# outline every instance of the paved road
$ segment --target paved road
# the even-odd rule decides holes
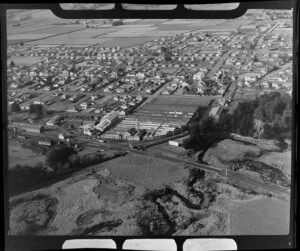
[[[214,65],[210,72],[205,76],[209,77],[213,77],[216,72],[217,71],[219,70],[229,56],[235,51],[237,50],[235,49],[230,49],[230,50],[226,52],[226,53],[222,55],[218,62]]]
[[[279,24],[279,22],[276,23],[276,24],[271,27],[268,31],[263,34],[263,36],[261,36],[257,42],[256,46],[255,47],[255,48],[260,49],[264,41],[265,36],[266,36],[272,32]]]
[[[273,71],[265,75],[261,80],[262,81],[263,81],[270,77],[271,76],[278,74],[278,72],[282,71],[290,67],[292,67],[292,62],[289,62],[279,67],[279,69],[275,71]]]

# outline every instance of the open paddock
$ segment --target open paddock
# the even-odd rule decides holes
[[[41,61],[41,58],[39,57],[12,57],[8,59],[8,64],[11,61],[15,62],[16,65],[32,65],[37,63]]]
[[[142,35],[145,35],[149,34],[147,33],[156,29],[155,27],[147,27],[142,26],[144,27],[135,27],[123,28],[111,33],[103,35],[102,37],[138,37]]]
[[[158,37],[151,36],[149,37],[116,37],[99,43],[99,46],[106,47],[114,47],[118,46],[123,47],[128,47],[135,46],[141,44],[143,44],[154,40]]]
[[[232,210],[230,219],[230,223],[231,230],[230,234],[235,235],[285,235],[289,233],[289,203],[285,202],[281,200],[268,198],[263,198],[263,199],[241,202],[237,204],[236,208]]]
[[[172,184],[177,181],[180,180],[188,175],[188,170],[184,168],[181,164],[175,163],[165,160],[158,160],[152,157],[131,154],[124,157],[115,159],[110,161],[106,162],[103,166],[112,172],[113,175],[119,178],[133,183],[141,192],[147,189],[160,188],[168,184]]]
[[[76,31],[69,33],[50,37],[36,41],[30,42],[29,44],[33,45],[54,44],[62,45],[63,44],[76,45],[85,44],[90,45],[100,43],[109,39],[104,37],[99,37],[100,35],[105,34],[109,31],[106,29],[101,30],[95,29],[83,29],[85,30]]]
[[[23,165],[27,165],[33,167],[40,162],[44,163],[45,159],[45,155],[37,154],[28,149],[22,147],[21,145],[14,141],[9,141],[8,144],[8,158],[9,168],[13,168],[14,167],[18,164]]]

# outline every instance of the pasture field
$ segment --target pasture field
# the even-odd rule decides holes
[[[116,37],[109,39],[99,43],[99,46],[106,47],[113,47],[117,46],[124,47],[129,47],[134,46],[148,42],[155,40],[158,37],[151,36],[149,37]]]
[[[112,33],[106,34],[101,37],[132,37],[147,36],[148,32],[155,30],[155,27],[148,27],[142,26],[144,27],[135,27],[123,28],[119,30]]]
[[[8,151],[8,158],[9,168],[13,168],[16,164],[32,166],[33,167],[40,162],[44,162],[45,160],[45,156],[32,152],[30,149],[23,148],[21,145],[14,141],[9,141],[8,146],[9,150]]]
[[[12,10],[8,10],[7,13],[7,34],[9,35],[23,32],[27,32],[32,31],[37,29],[46,28],[50,26],[55,23],[55,24],[62,23],[66,23],[66,19],[61,19],[56,16],[49,10],[36,9],[32,10],[26,10],[26,11],[19,9],[16,9]],[[13,20],[16,20],[20,18],[21,19],[20,26],[14,26],[12,25],[16,22]]]
[[[55,36],[44,39],[37,41],[30,42],[29,44],[33,45],[50,44],[59,44],[82,45],[90,45],[100,43],[109,40],[109,38],[101,37],[99,37],[99,36],[108,32],[112,32],[115,30],[101,29],[103,30],[98,29],[94,29],[90,28],[92,29],[86,29],[65,34]]]
[[[169,19],[146,19],[138,21],[138,24],[147,24],[156,25],[167,21]]]
[[[41,58],[39,57],[12,57],[7,60],[8,62],[9,65],[10,61],[12,61],[16,63],[18,65],[22,64],[23,65],[32,65],[37,63],[41,61]]]
[[[230,221],[230,234],[235,235],[285,235],[289,233],[289,203],[277,199],[271,198],[263,198],[261,199],[236,203],[234,207],[231,212]]]
[[[56,34],[43,34],[41,30],[41,33],[24,33],[14,34],[7,37],[8,40],[33,40],[45,38]]]
[[[158,189],[165,185],[170,184],[182,179],[188,175],[188,171],[180,164],[175,163],[165,160],[157,159],[152,157],[136,155],[131,154],[124,157],[112,160],[105,163],[105,168],[112,172],[113,175],[123,180],[129,181],[134,184],[139,191],[142,192],[146,189],[151,189],[155,188]]]

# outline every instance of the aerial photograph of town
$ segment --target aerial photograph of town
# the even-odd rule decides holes
[[[292,10],[249,9],[242,17],[230,19],[61,19],[46,9],[10,9],[6,11],[7,53],[7,108],[8,164],[6,183],[9,196],[9,236],[16,236],[205,236],[246,235],[286,235],[290,231],[292,111],[293,24]]]

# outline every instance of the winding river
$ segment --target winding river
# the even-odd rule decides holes
[[[196,204],[192,202],[188,199],[186,198],[175,190],[169,187],[162,189],[153,191],[145,195],[144,198],[145,199],[153,203],[158,206],[157,207],[159,212],[163,217],[167,224],[169,228],[164,234],[165,235],[172,235],[176,230],[176,226],[175,222],[172,221],[164,206],[159,202],[156,200],[164,196],[171,195],[171,196],[175,196],[181,200],[187,208],[195,210],[201,210],[205,208],[205,203],[204,203],[206,199],[204,195],[201,191],[194,189],[194,185],[198,180],[203,178],[204,176],[204,172],[203,172],[201,177],[194,177],[188,182],[188,186],[190,191],[190,194],[196,195],[200,199],[199,203]]]

